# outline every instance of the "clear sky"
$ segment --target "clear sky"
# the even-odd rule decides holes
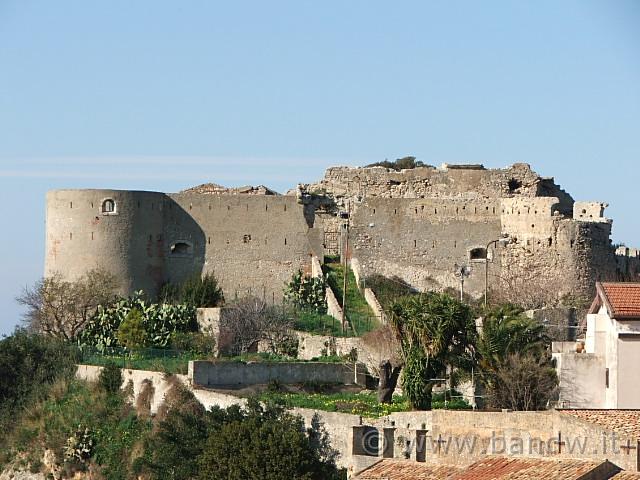
[[[133,1],[0,0],[0,216],[2,223],[0,249],[0,332],[10,333],[21,314],[13,299],[23,285],[32,283],[42,274],[44,251],[44,196],[47,189],[91,187],[129,188],[174,191],[209,180],[228,185],[265,184],[281,190],[320,178],[325,167],[338,164],[358,165],[412,154],[427,163],[482,163],[491,168],[527,161],[542,175],[552,176],[577,199],[609,201],[608,215],[614,219],[614,241],[640,245],[638,210],[640,143],[640,2],[636,0],[494,1],[224,1]]]

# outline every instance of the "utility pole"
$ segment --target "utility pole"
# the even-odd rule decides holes
[[[346,330],[346,310],[347,288],[348,266],[349,239],[350,219],[350,215],[351,205],[349,201],[347,205],[346,222],[344,226],[345,230],[345,239],[343,251],[343,288],[342,309],[341,320],[343,332],[343,334]]]
[[[487,245],[485,251],[485,268],[484,301],[484,305],[485,309],[487,308],[488,298],[488,281],[489,249],[491,245],[497,246],[499,244],[505,246],[509,244],[510,240],[509,236],[505,234],[501,238],[494,240],[490,241]]]

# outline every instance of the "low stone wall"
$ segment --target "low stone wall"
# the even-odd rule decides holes
[[[399,412],[377,419],[364,418],[358,415],[293,408],[292,412],[303,417],[308,426],[316,415],[329,434],[332,446],[339,451],[338,465],[347,468],[352,472],[368,467],[382,458],[409,458],[420,461],[465,466],[487,455],[496,454],[510,457],[606,459],[626,470],[637,471],[640,458],[636,439],[619,434],[559,411],[531,412],[491,412],[438,410],[427,412]],[[155,413],[174,380],[159,372],[123,369],[123,388],[131,382],[137,399],[144,381],[151,381],[155,390],[150,409]],[[208,409],[215,405],[223,407],[245,404],[245,400],[234,396],[197,388],[186,375],[174,375],[176,379],[191,389],[198,400]],[[102,367],[78,365],[77,377],[89,381],[97,380]]]
[[[168,376],[161,372],[127,369],[122,369],[123,378],[122,389],[126,388],[131,381],[133,388],[133,395],[136,400],[141,391],[145,381],[150,381],[153,387],[153,395],[151,399],[151,413],[155,414],[164,400],[165,396],[176,380],[183,384],[192,391],[197,399],[208,409],[215,405],[225,408],[235,404],[245,404],[246,400],[231,395],[199,389],[192,388],[192,383],[187,375],[174,375]],[[103,367],[88,365],[77,365],[76,377],[82,380],[93,382],[97,381],[101,372]]]
[[[199,331],[207,335],[211,335],[215,341],[215,348],[214,352],[216,356],[229,352],[231,344],[231,334],[228,330],[221,327],[223,321],[229,310],[228,308],[213,307],[209,308],[198,308],[196,314]]]
[[[607,459],[624,469],[636,471],[638,466],[638,453],[636,449],[628,450],[619,448],[629,440],[631,446],[636,448],[636,439],[628,438],[618,435],[599,426],[557,411],[533,412],[491,412],[445,411],[438,410],[433,412],[431,437],[449,442],[447,451],[443,448],[431,455],[430,460],[463,465],[489,454],[512,456],[597,459],[603,461]],[[457,448],[465,439],[466,448]]]
[[[285,363],[257,362],[251,363],[233,362],[189,361],[189,376],[194,386],[200,386],[212,388],[238,388],[253,385],[263,385],[275,381],[285,384],[298,384],[309,382],[365,385],[366,381],[365,369],[361,366],[334,363],[306,362],[289,362]]]
[[[314,255],[311,259],[311,275],[313,278],[322,277],[323,275],[321,263],[318,257]]]
[[[332,289],[327,284],[326,291],[327,314],[331,316],[340,322],[342,321],[342,308],[339,303]]]
[[[356,258],[351,258],[349,261],[350,266],[354,275],[358,288],[360,288],[362,284],[361,285],[362,277],[362,269],[359,260]]]
[[[319,357],[331,355],[344,356],[350,355],[354,349],[360,352],[363,348],[363,343],[360,337],[336,337],[321,335],[315,335],[304,332],[296,331],[295,333],[298,339],[298,354],[297,358],[301,360],[311,360]]]
[[[375,294],[371,288],[365,288],[363,292],[365,300],[374,313],[376,317],[381,324],[386,324],[386,317],[384,311]]]

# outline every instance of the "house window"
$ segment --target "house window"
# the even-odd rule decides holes
[[[112,214],[116,212],[116,204],[114,200],[112,199],[104,199],[102,203],[101,210],[103,214]]]
[[[605,373],[605,384],[606,388],[609,388],[609,368],[606,368]]]
[[[487,252],[486,248],[480,247],[476,248],[474,248],[469,251],[469,259],[472,261],[483,261],[487,260]]]

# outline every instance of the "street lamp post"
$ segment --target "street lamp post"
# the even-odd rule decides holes
[[[510,243],[510,237],[505,234],[501,238],[494,240],[490,241],[486,246],[485,253],[485,273],[484,296],[484,306],[486,310],[488,300],[488,268],[489,252],[489,248],[493,245],[497,246],[499,244],[505,246]]]
[[[455,264],[454,267],[454,273],[456,277],[460,279],[460,301],[463,302],[464,300],[464,283],[466,277],[470,276],[471,272],[470,268],[468,266]]]

